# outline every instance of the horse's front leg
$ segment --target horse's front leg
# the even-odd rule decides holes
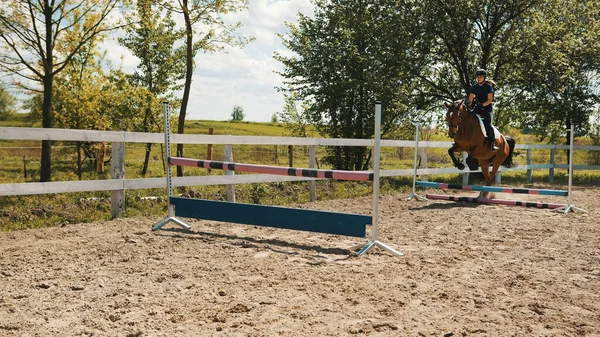
[[[455,156],[455,152],[459,152],[460,150],[462,153],[462,150],[456,147],[455,143],[448,151],[448,153],[455,167],[459,169],[459,170],[463,170],[465,167],[465,166],[460,159]]]

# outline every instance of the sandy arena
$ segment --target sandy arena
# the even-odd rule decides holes
[[[573,203],[590,212],[562,214],[548,210],[506,206],[491,206],[438,201],[431,202],[405,201],[406,194],[381,197],[380,240],[406,255],[398,258],[377,248],[360,257],[353,256],[348,248],[368,241],[354,238],[189,219],[192,231],[181,230],[171,224],[161,231],[152,233],[151,226],[162,218],[129,218],[106,222],[0,234],[0,336],[486,336],[600,336],[600,188],[574,187]],[[299,207],[353,213],[371,214],[371,198],[317,202]],[[528,196],[497,194],[498,198],[566,203],[566,197]],[[477,195],[462,191],[429,190],[441,194]]]

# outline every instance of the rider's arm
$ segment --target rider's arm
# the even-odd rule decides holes
[[[481,105],[484,106],[484,107],[492,104],[493,97],[493,93],[488,93],[486,102],[485,102]]]
[[[473,102],[474,96],[474,94],[472,93],[470,93],[468,99],[468,106],[471,107]]]

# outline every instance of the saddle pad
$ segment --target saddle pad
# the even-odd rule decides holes
[[[483,123],[482,117],[478,115],[476,115],[479,121],[480,127],[483,133],[484,137],[487,137],[487,133],[485,127]],[[494,131],[494,135],[495,139],[497,139],[501,137],[502,135],[496,127],[492,125],[492,127]]]

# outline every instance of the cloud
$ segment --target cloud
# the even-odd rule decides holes
[[[287,29],[285,22],[296,22],[298,10],[307,15],[312,15],[313,7],[309,0],[258,0],[250,1],[249,9],[227,18],[233,22],[240,21],[243,25],[241,32],[248,36],[253,36],[256,40],[242,49],[226,47],[225,52],[213,54],[199,54],[196,58],[196,65],[188,109],[188,119],[200,119],[223,120],[230,119],[233,106],[238,105],[244,109],[245,120],[254,121],[270,121],[272,115],[280,111],[284,104],[283,94],[277,91],[276,87],[282,86],[283,78],[276,73],[283,68],[273,57],[275,51],[290,54],[282,45],[277,33],[285,33]]]
[[[213,54],[198,53],[195,59],[196,64],[187,112],[187,119],[229,120],[235,104],[243,107],[246,121],[269,121],[274,113],[281,111],[283,104],[283,94],[277,91],[276,87],[282,86],[283,79],[276,73],[282,70],[282,65],[272,57],[275,51],[285,55],[292,55],[281,43],[278,33],[284,34],[288,31],[285,22],[296,22],[299,11],[306,15],[313,15],[313,6],[309,0],[250,0],[248,9],[237,13],[229,13],[224,19],[228,22],[241,22],[243,26],[239,32],[245,36],[253,36],[255,40],[243,48],[235,48],[227,46],[224,50]],[[132,73],[139,62],[127,49],[119,45],[114,35],[105,44],[113,68],[123,67],[124,72]],[[181,20],[175,15],[174,20]],[[177,93],[180,98],[183,93]]]

